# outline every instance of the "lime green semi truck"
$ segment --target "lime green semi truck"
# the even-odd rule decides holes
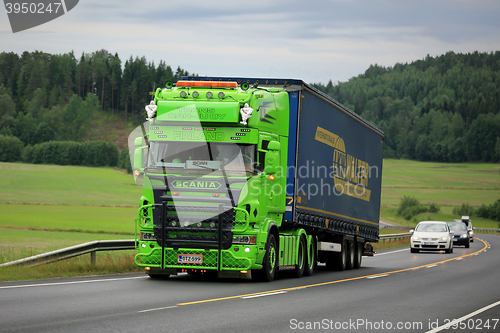
[[[383,132],[336,101],[301,80],[215,77],[184,77],[174,85],[168,81],[165,88],[155,90],[150,106],[146,106],[147,120],[129,135],[131,161],[136,180],[143,188],[136,224],[136,242],[138,253],[134,260],[152,277],[175,275],[181,272],[196,274],[216,274],[220,277],[255,278],[271,282],[280,271],[290,270],[297,277],[313,274],[319,262],[334,270],[359,268],[363,255],[373,254],[370,242],[378,242],[381,186]]]

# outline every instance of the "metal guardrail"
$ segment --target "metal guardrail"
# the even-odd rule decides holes
[[[397,240],[409,237],[411,237],[412,234],[409,232],[405,233],[391,234],[381,235],[379,236],[379,240],[381,240],[383,242],[387,241],[386,240],[390,241],[393,240]]]
[[[415,227],[396,226],[390,225],[386,225],[380,228],[383,229],[396,229],[405,230],[409,230]]]
[[[45,264],[78,256],[90,253],[91,255],[91,264],[95,266],[96,260],[95,253],[98,251],[127,250],[135,249],[135,240],[101,240],[99,241],[93,241],[86,243],[41,254],[30,257],[9,262],[0,265],[0,267],[19,265],[23,265],[27,267],[36,266],[36,265]]]
[[[500,229],[496,228],[473,228],[474,232],[477,233],[500,233]]]

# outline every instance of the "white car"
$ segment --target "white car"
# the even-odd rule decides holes
[[[438,251],[443,250],[447,253],[453,253],[453,233],[446,222],[438,221],[422,221],[416,226],[415,230],[410,230],[411,235],[411,253],[417,253],[421,250],[428,251]]]

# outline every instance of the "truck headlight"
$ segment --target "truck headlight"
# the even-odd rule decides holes
[[[153,241],[157,239],[155,238],[153,233],[141,233],[140,235],[140,239],[143,241]]]
[[[256,237],[254,236],[237,236],[233,237],[233,244],[256,244]]]

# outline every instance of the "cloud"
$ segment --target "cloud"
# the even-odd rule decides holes
[[[409,62],[423,58],[428,54],[435,56],[452,50],[456,52],[488,52],[500,49],[500,2],[485,0],[466,1],[452,0],[410,2],[391,0],[374,1],[366,0],[319,0],[307,3],[297,0],[257,1],[247,2],[214,0],[210,1],[150,1],[114,0],[105,1],[85,0],[63,17],[32,30],[56,32],[48,34],[0,34],[0,51],[13,51],[19,53],[37,50],[54,53],[63,53],[74,50],[77,57],[83,52],[89,53],[103,48],[114,54],[118,53],[123,62],[131,56],[143,56],[157,65],[161,59],[174,68],[178,66],[201,75],[228,76],[273,76],[301,78],[309,82],[345,81],[364,72],[372,64],[391,66],[398,62]],[[9,30],[8,26],[0,22],[0,30]]]

